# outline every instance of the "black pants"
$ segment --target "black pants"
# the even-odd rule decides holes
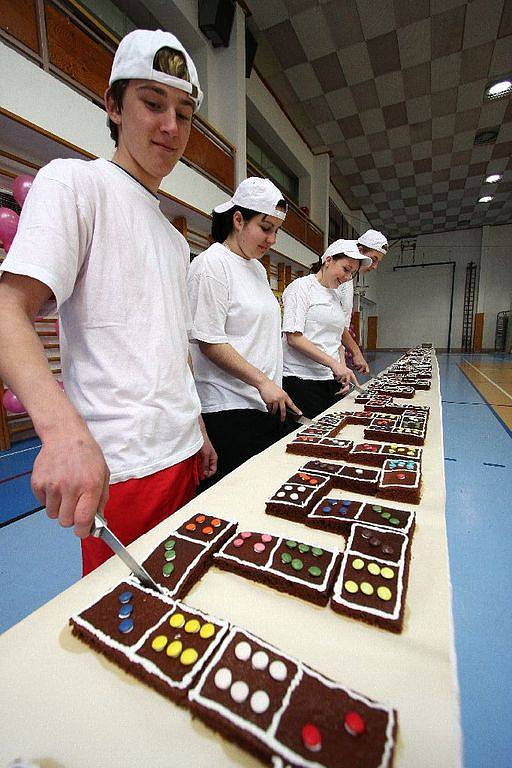
[[[325,380],[308,380],[290,376],[283,377],[283,388],[288,394],[296,405],[307,418],[314,418],[319,414],[339,401],[340,396],[335,394],[338,389],[342,386],[333,379]]]
[[[253,456],[259,453],[297,428],[297,423],[288,416],[285,422],[281,422],[278,415],[274,415],[255,409],[237,409],[210,413],[202,414],[208,435],[218,455],[218,466],[216,475],[200,483],[199,491],[205,490]]]

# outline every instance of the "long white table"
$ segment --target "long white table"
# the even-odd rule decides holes
[[[461,739],[445,517],[445,488],[439,377],[435,358],[432,390],[416,393],[413,403],[431,406],[423,464],[423,497],[417,511],[403,633],[397,635],[336,614],[329,607],[320,608],[212,567],[186,598],[186,602],[216,616],[226,618],[345,685],[398,710],[399,731],[394,763],[395,768],[448,768],[461,765]],[[64,592],[0,637],[0,766],[22,754],[44,768],[119,768],[123,766],[202,768],[262,765],[248,754],[221,738],[182,710],[72,637],[67,617],[82,610],[128,574],[124,565],[114,557],[102,567]],[[294,537],[315,545],[343,549],[344,538],[264,514],[265,500],[309,458],[284,453],[289,436],[251,460],[129,547],[141,561],[178,525],[194,513],[203,512],[239,521],[240,527]],[[362,427],[347,427],[342,437],[362,439]],[[335,410],[359,409],[349,396]],[[356,499],[368,498],[354,494],[343,494]]]

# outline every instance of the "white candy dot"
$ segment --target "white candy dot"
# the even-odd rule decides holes
[[[266,711],[269,707],[270,701],[268,694],[264,691],[258,689],[251,697],[250,704],[252,709],[255,713],[260,714]]]
[[[299,497],[298,493],[291,493],[290,495],[290,499],[295,500],[297,500]]]
[[[363,470],[361,469],[356,469],[356,474],[360,475],[363,474]]]
[[[282,681],[286,679],[287,675],[287,669],[285,665],[282,661],[276,660],[271,663],[269,667],[269,672],[272,678],[277,681]]]
[[[298,491],[301,491],[302,492],[306,490],[305,486],[301,485],[299,486],[298,487]]]
[[[231,696],[235,702],[240,703],[244,702],[246,700],[249,693],[249,688],[247,684],[243,681],[237,681],[232,685],[230,690]]]
[[[264,670],[268,666],[269,660],[268,654],[263,651],[257,651],[252,658],[252,664],[253,668],[260,670]]]
[[[246,661],[250,658],[251,654],[251,648],[249,644],[245,641],[240,641],[236,646],[235,651],[235,655],[238,659],[242,661]]]
[[[284,488],[286,490],[291,490],[292,488],[292,486],[290,485],[285,485]]]
[[[221,668],[216,672],[214,680],[216,687],[222,690],[227,690],[231,684],[232,680],[232,674],[230,670],[226,668]]]
[[[280,498],[285,496],[284,490],[279,492],[275,495]]]

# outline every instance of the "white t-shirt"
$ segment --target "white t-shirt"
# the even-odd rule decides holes
[[[340,301],[345,317],[345,326],[348,330],[350,326],[353,308],[354,288],[354,284],[353,279],[343,284],[336,289],[336,293]]]
[[[188,363],[188,332],[191,322],[186,289],[186,276],[190,257],[187,242],[160,212],[158,199],[122,169],[103,159],[93,161],[55,160],[38,172],[22,211],[18,232],[4,264],[4,271],[31,276],[46,284],[55,295],[60,316],[60,338],[63,380],[66,394],[84,419],[103,451],[114,482],[143,477],[176,464],[197,452],[203,443],[197,420],[201,409]]]
[[[263,411],[267,409],[256,388],[231,375],[214,364],[200,351],[197,340],[213,344],[228,343],[247,361],[256,367],[280,387],[282,383],[282,349],[280,335],[280,307],[269,286],[265,270],[257,259],[246,260],[219,243],[215,243],[191,262],[188,278],[189,296],[193,320],[191,336],[191,348],[196,385],[204,412],[209,413],[227,410],[252,408]]]
[[[329,380],[333,378],[332,370],[314,361],[288,344],[286,333],[300,332],[316,346],[336,360],[339,360],[339,349],[346,320],[336,289],[330,289],[321,285],[314,274],[295,279],[286,289],[283,294],[284,311],[282,328],[283,332],[283,375],[312,380]]]

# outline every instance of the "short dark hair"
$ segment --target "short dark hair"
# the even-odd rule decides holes
[[[212,212],[211,233],[213,241],[223,243],[233,230],[233,216],[236,211],[240,212],[245,222],[249,221],[256,216],[260,215],[261,212],[256,211],[235,205],[223,213]],[[284,199],[278,201],[275,208],[286,210],[287,205]]]
[[[158,71],[171,75],[190,82],[190,78],[185,58],[182,53],[168,47],[163,47],[156,52],[153,62],[153,68]],[[107,91],[107,95],[111,96],[118,111],[121,113],[122,109],[124,96],[129,80],[125,79],[114,82]],[[119,139],[118,125],[113,122],[109,116],[108,123],[111,137],[117,148]]]

